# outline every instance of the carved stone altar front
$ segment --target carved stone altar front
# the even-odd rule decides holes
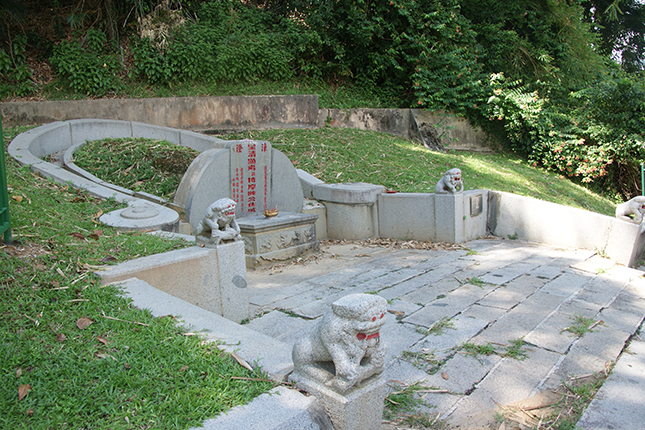
[[[280,213],[276,216],[270,218],[260,215],[241,218],[238,222],[244,242],[246,258],[246,264],[248,268],[254,268],[275,261],[287,260],[319,249],[319,242],[316,238],[315,222],[319,216],[315,215],[298,213]]]

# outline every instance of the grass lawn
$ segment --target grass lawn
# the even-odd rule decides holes
[[[454,167],[461,168],[465,189],[487,189],[509,192],[613,216],[615,202],[571,181],[560,175],[532,167],[519,157],[502,153],[449,152],[445,153],[434,152],[410,140],[383,133],[327,127],[320,129],[279,129],[225,134],[224,139],[249,139],[268,140],[274,147],[287,155],[296,167],[304,170],[327,183],[352,182],[366,182],[381,185],[400,192],[431,193],[445,171]],[[170,199],[191,159],[198,154],[194,151],[158,141],[142,139],[108,139],[87,144],[74,155],[76,164],[104,180],[137,191],[144,191]]]
[[[119,207],[116,202],[99,200],[68,186],[59,185],[34,174],[11,159],[6,159],[14,243],[10,247],[0,241],[0,372],[3,382],[0,386],[0,429],[179,429],[193,427],[233,406],[246,402],[273,387],[273,383],[243,379],[262,376],[248,371],[214,344],[202,344],[202,339],[189,333],[179,325],[179,316],[152,317],[148,311],[133,308],[114,286],[103,287],[93,272],[98,267],[145,255],[186,247],[186,242],[165,239],[141,233],[122,233],[98,223],[99,215]],[[25,128],[5,129],[6,143]]]

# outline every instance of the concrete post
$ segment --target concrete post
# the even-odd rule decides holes
[[[463,193],[458,193],[454,194],[436,194],[434,207],[435,213],[435,230],[436,240],[440,242],[455,243],[460,243],[464,242],[464,197]]]

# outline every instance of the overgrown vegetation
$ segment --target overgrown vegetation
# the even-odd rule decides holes
[[[397,384],[391,384],[389,392],[385,399],[383,416],[386,421],[399,425],[404,423],[411,428],[416,428],[436,430],[447,429],[447,424],[443,421],[439,420],[439,414],[430,414],[431,407],[426,404],[423,400],[422,395],[428,392],[437,391],[432,388],[424,387],[418,384],[411,385]]]
[[[178,326],[179,316],[152,317],[150,312],[133,308],[115,286],[102,286],[93,272],[113,262],[179,248],[187,245],[184,241],[166,239],[142,233],[122,233],[98,223],[97,217],[120,206],[116,202],[98,200],[67,185],[56,184],[33,173],[9,158],[7,165],[14,244],[10,246],[3,244],[0,249],[0,372],[4,382],[0,388],[0,428],[52,428],[121,429],[144,428],[172,429],[193,427],[231,407],[245,402],[273,387],[272,383],[247,379],[261,376],[248,371],[212,343],[203,344],[201,338]],[[5,143],[24,128],[5,130]]]
[[[461,170],[466,189],[490,189],[509,192],[576,207],[612,216],[615,210],[615,200],[606,194],[600,195],[566,179],[561,175],[545,171],[530,165],[519,156],[501,153],[487,154],[463,152],[440,153],[431,151],[409,140],[381,133],[327,127],[315,130],[273,130],[232,133],[222,136],[226,139],[238,139],[247,138],[270,141],[275,148],[286,154],[296,167],[302,169],[328,183],[343,182],[365,182],[383,185],[389,189],[401,192],[433,192],[437,181],[447,169],[458,166]]]
[[[105,181],[136,191],[144,191],[166,199],[171,200],[178,187],[183,175],[192,161],[200,153],[192,149],[172,144],[166,141],[137,138],[131,139],[106,139],[86,143],[74,153],[75,164]]]
[[[368,2],[361,0],[268,0],[250,3],[237,0],[179,1],[159,0],[93,0],[80,3],[61,1],[51,5],[40,0],[1,2],[0,96],[6,98],[31,96],[50,98],[66,98],[114,96],[262,94],[320,92],[322,107],[409,107],[452,111],[467,118],[530,163],[558,173],[595,190],[623,200],[641,194],[638,167],[644,161],[643,138],[645,134],[644,28],[645,7],[635,0],[548,1],[511,0],[383,0]],[[361,103],[353,103],[349,94],[360,94]]]

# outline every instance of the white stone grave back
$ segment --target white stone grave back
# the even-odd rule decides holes
[[[272,147],[269,142],[249,140],[230,141],[224,149],[212,149],[203,152],[194,160],[185,173],[175,196],[174,203],[184,209],[186,220],[194,229],[203,217],[209,205],[220,198],[228,197],[237,202],[236,215],[238,219],[250,216],[263,214],[266,209],[276,208],[281,213],[302,213],[303,192],[296,169],[285,155]]]

